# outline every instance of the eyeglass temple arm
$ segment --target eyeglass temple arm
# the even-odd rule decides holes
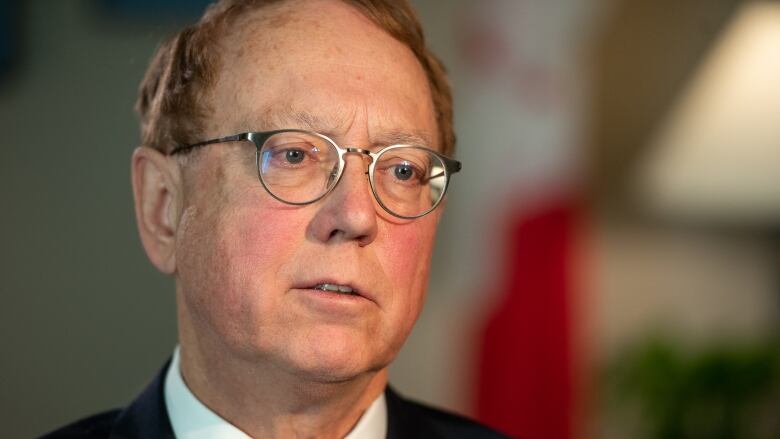
[[[456,173],[460,171],[462,167],[462,163],[458,161],[445,156],[441,157],[443,158],[445,165],[446,171],[447,169],[448,174]]]
[[[461,171],[461,164],[458,160],[451,159],[445,156],[439,156],[443,159],[445,166],[446,174],[450,175],[457,172]],[[435,175],[432,175],[424,179],[424,183],[427,183],[429,181],[442,176],[445,175],[445,172],[441,172]]]
[[[189,150],[199,147],[205,146],[211,144],[230,142],[247,140],[251,140],[250,137],[250,133],[242,133],[238,134],[209,140],[188,145],[181,145],[176,147],[167,154],[169,155],[173,155]]]

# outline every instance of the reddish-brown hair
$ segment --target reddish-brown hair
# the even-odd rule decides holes
[[[176,146],[199,142],[206,116],[209,112],[207,94],[216,81],[219,69],[219,52],[216,48],[220,37],[224,37],[237,18],[249,11],[280,3],[285,0],[220,0],[208,8],[201,19],[194,25],[186,28],[162,44],[157,50],[152,59],[140,86],[136,109],[140,117],[142,144],[166,153]],[[416,14],[406,0],[343,0],[357,9],[373,22],[411,50],[422,66],[429,82],[435,111],[442,151],[449,156],[454,152],[455,138],[453,127],[452,97],[444,66],[426,46],[421,25]]]

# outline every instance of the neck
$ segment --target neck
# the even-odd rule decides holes
[[[343,438],[352,429],[369,406],[384,390],[387,380],[386,369],[364,373],[350,379],[336,382],[329,382],[288,371],[262,361],[254,361],[243,359],[224,351],[224,346],[202,346],[203,337],[196,339],[202,344],[195,344],[195,339],[189,331],[180,331],[181,347],[180,352],[182,377],[190,390],[203,404],[223,418],[252,437]]]

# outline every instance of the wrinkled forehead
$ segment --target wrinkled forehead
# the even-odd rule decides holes
[[[258,116],[248,115],[241,122],[243,126],[267,127],[263,129],[281,129],[287,127],[293,127],[323,134],[332,139],[340,140],[340,136],[355,119],[355,114],[350,115],[348,111],[339,111],[334,107],[333,111],[325,113],[317,113],[283,104],[275,106],[270,110]],[[417,127],[394,125],[388,121],[382,130],[375,132],[369,145],[354,145],[373,149],[377,149],[389,146],[402,144],[424,146],[436,150],[436,132]]]
[[[323,131],[329,126],[347,126],[364,112],[371,111],[349,103],[360,102],[365,106],[371,106],[378,124],[390,131],[416,136],[416,142],[435,147],[438,139],[429,83],[420,63],[409,48],[395,39],[352,6],[338,0],[284,1],[249,13],[235,21],[234,27],[220,42],[220,69],[213,93],[215,112],[222,129],[247,130],[286,128],[291,126],[270,126],[288,121],[309,122],[298,127]],[[312,108],[329,108],[327,115]],[[396,106],[382,105],[391,100]],[[257,122],[266,122],[265,126],[259,126]]]

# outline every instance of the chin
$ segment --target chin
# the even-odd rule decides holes
[[[320,337],[311,338],[296,347],[289,358],[291,365],[299,376],[318,382],[331,383],[350,381],[370,373],[379,371],[388,365],[392,356],[376,351],[377,344],[367,339],[346,336],[329,332]]]

